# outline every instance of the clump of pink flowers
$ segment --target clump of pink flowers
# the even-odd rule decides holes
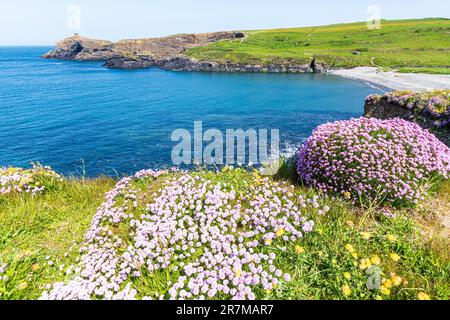
[[[38,194],[44,192],[47,183],[52,183],[58,180],[61,180],[61,176],[55,172],[49,167],[34,163],[32,169],[11,168],[13,167],[5,168],[0,168],[0,196],[11,193],[23,193]]]
[[[308,185],[314,186],[326,193],[341,194],[346,198],[371,201],[377,200],[389,202],[395,205],[414,204],[423,198],[430,186],[430,178],[438,176],[448,178],[450,171],[450,149],[438,140],[435,136],[414,123],[399,119],[385,120],[380,120],[372,118],[361,118],[345,121],[341,121],[325,124],[317,128],[306,142],[297,152],[297,170],[304,182]]]
[[[43,293],[42,299],[235,299],[256,299],[258,293],[273,289],[291,280],[291,276],[276,265],[278,252],[285,251],[287,243],[298,241],[306,234],[313,231],[314,223],[307,215],[322,209],[316,198],[306,200],[296,192],[293,186],[276,182],[258,176],[252,188],[238,186],[237,178],[235,183],[198,173],[156,171],[146,170],[118,182],[115,188],[106,194],[106,200],[98,209],[84,243],[78,265],[70,267],[67,272],[72,281],[55,283],[50,291]],[[231,172],[244,169],[225,169]]]

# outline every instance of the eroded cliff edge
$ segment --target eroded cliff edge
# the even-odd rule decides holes
[[[85,61],[104,61],[105,67],[123,69],[137,69],[155,67],[169,70],[186,71],[240,72],[298,73],[321,72],[326,70],[326,65],[316,64],[314,60],[307,64],[301,65],[281,64],[259,65],[247,65],[229,62],[225,63],[220,63],[209,61],[200,61],[183,54],[185,50],[198,46],[205,46],[213,42],[246,38],[245,34],[241,32],[213,32],[215,33],[173,35],[169,37],[122,40],[115,43],[109,41],[86,38],[77,34],[58,42],[53,50],[43,55],[43,58],[50,59]]]
[[[396,91],[380,95],[371,95],[366,98],[364,110],[364,116],[385,119],[399,118],[414,122],[433,133],[445,144],[450,147],[450,90],[431,90],[422,92],[402,91]]]

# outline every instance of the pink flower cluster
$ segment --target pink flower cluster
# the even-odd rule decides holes
[[[399,119],[385,120],[380,120],[372,118],[360,118],[346,121],[341,121],[325,124],[317,128],[306,142],[297,152],[297,170],[306,184],[317,187],[323,192],[335,194],[341,194],[349,198],[370,200],[381,199],[396,204],[412,204],[423,198],[424,194],[429,187],[429,178],[438,175],[448,178],[450,170],[450,150],[432,134],[414,123]]]
[[[28,193],[35,194],[42,193],[45,188],[45,183],[50,180],[60,180],[61,176],[56,173],[49,167],[45,167],[35,163],[31,169],[11,168],[0,168],[0,195],[12,193]]]
[[[297,241],[314,228],[314,222],[305,218],[305,213],[321,210],[317,198],[305,199],[294,193],[294,187],[282,183],[272,182],[267,178],[258,180],[253,188],[240,189],[230,183],[214,182],[202,176],[183,172],[142,171],[133,177],[123,179],[106,196],[106,200],[99,209],[87,234],[79,264],[68,269],[68,273],[73,279],[66,283],[55,283],[50,291],[43,293],[42,299],[225,299],[255,299],[261,290],[271,290],[286,281],[290,281],[291,276],[276,266],[277,252],[286,250],[288,241]],[[138,284],[153,282],[159,285],[143,286]],[[140,190],[144,181],[150,182],[144,190]]]

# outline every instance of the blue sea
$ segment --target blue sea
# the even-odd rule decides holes
[[[225,129],[280,129],[281,152],[290,153],[305,140],[318,125],[331,121],[362,116],[365,96],[381,91],[365,83],[328,75],[312,74],[250,74],[173,72],[156,69],[140,70],[112,70],[102,67],[100,62],[81,62],[46,60],[39,57],[51,47],[0,47],[0,166],[12,166],[29,167],[31,162],[41,162],[68,176],[85,174],[89,176],[108,175],[112,176],[130,174],[145,168],[163,168],[172,166],[171,156],[172,148],[178,143],[171,141],[172,130],[182,128],[193,132],[194,121],[202,121],[204,130],[215,127],[225,133]]]

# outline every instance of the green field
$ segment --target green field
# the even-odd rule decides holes
[[[227,62],[249,64],[263,64],[280,63],[303,64],[308,63],[314,58],[319,62],[323,62],[332,68],[348,68],[360,66],[377,66],[387,68],[400,68],[405,72],[450,73],[450,19],[424,19],[417,20],[382,21],[381,29],[368,30],[366,23],[357,23],[301,28],[248,31],[245,39],[230,40],[218,42],[205,47],[198,47],[188,50],[186,54],[197,59],[224,63]]]

